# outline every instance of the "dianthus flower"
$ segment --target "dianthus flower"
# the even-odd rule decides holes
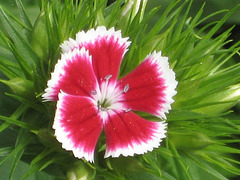
[[[57,107],[53,126],[57,140],[62,143],[62,147],[67,150],[71,150],[76,158],[85,158],[87,161],[94,162],[94,150],[98,139],[103,129],[106,137],[106,148],[105,157],[131,156],[135,154],[142,154],[160,146],[160,143],[165,136],[167,123],[163,122],[156,122],[145,120],[133,112],[136,111],[142,111],[153,115],[162,119],[166,118],[165,114],[171,109],[170,105],[174,102],[172,98],[176,93],[175,89],[177,85],[175,78],[175,74],[169,67],[168,58],[161,56],[161,52],[149,54],[137,68],[123,78],[118,79],[120,65],[130,43],[127,38],[122,38],[121,31],[116,31],[112,28],[108,30],[102,26],[96,29],[92,29],[86,32],[82,31],[76,35],[76,40],[70,39],[64,42],[61,46],[63,52],[61,58],[57,63],[49,81],[43,97],[45,101],[57,101]]]

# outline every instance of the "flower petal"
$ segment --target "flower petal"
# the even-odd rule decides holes
[[[63,52],[67,52],[71,51],[75,48],[80,48],[85,47],[89,52],[92,57],[93,61],[93,65],[95,73],[98,79],[99,85],[107,76],[111,75],[110,81],[114,82],[117,78],[121,62],[124,55],[127,50],[127,47],[131,44],[127,40],[129,38],[122,38],[121,31],[116,31],[112,28],[108,30],[103,26],[101,26],[96,29],[92,29],[86,32],[82,31],[76,35],[76,41],[70,38],[69,41],[65,41],[61,46]]]
[[[165,136],[166,131],[165,129],[167,124],[160,122],[156,122],[148,121],[138,116],[134,113],[130,111],[131,112],[115,112],[111,111],[113,112],[109,112],[108,120],[105,121],[104,128],[106,136],[106,145],[107,145],[105,157],[113,156],[111,157],[118,157],[122,154],[124,156],[132,156],[135,154],[142,154],[148,151],[152,151],[154,147],[155,148],[159,147],[160,143]]]
[[[154,52],[146,57],[145,59],[136,69],[126,76],[118,81],[118,85],[121,89],[125,90],[124,92],[125,100],[122,101],[126,106],[132,110],[146,112],[154,115],[161,118],[166,118],[165,114],[171,109],[171,105],[174,101],[172,98],[176,93],[175,89],[177,85],[177,81],[175,79],[175,73],[170,69],[167,57],[162,57],[160,52],[158,53]]]
[[[48,82],[48,87],[45,91],[46,93],[42,96],[45,101],[55,101],[58,99],[58,95],[61,90],[66,93],[73,95],[79,95],[92,96],[91,92],[98,89],[97,79],[96,78],[93,70],[91,57],[83,47],[81,50],[75,48],[74,51],[63,54],[61,58],[56,65],[53,73],[52,74],[51,78]]]
[[[95,102],[90,98],[86,97],[69,95],[62,92],[59,95],[59,100],[57,104],[57,109],[55,117],[54,122],[53,128],[55,129],[55,134],[58,141],[61,142],[64,149],[73,151],[74,156],[80,158],[84,158],[88,161],[93,162],[94,160],[94,150],[99,136],[103,128],[103,124],[101,118],[99,117]]]

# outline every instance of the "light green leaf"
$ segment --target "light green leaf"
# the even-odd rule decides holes
[[[32,25],[27,15],[24,7],[21,1],[22,0],[15,0],[16,3],[20,13],[21,18],[26,25],[27,26],[29,27],[27,28],[32,30]]]
[[[0,6],[0,18],[2,22],[4,28],[8,34],[11,38],[14,43],[15,48],[16,46],[15,53],[18,52],[18,53],[20,57],[20,52],[23,59],[20,60],[20,62],[23,66],[25,70],[29,70],[31,66],[33,68],[39,59],[35,52],[32,49],[28,42],[24,39],[22,34],[18,33],[21,32],[15,28],[13,24],[9,18]]]

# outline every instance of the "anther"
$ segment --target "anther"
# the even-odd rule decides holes
[[[124,86],[123,92],[126,93],[129,89],[129,84],[128,84]]]
[[[132,110],[130,109],[132,108],[129,108],[125,110],[126,113]]]
[[[97,93],[97,91],[95,90],[91,90],[91,95],[96,95]]]
[[[101,107],[98,108],[102,111],[107,111],[107,108]]]
[[[104,78],[107,82],[112,76],[111,74],[108,75]]]

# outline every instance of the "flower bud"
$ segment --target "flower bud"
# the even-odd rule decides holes
[[[172,142],[177,149],[186,150],[199,150],[204,148],[208,146],[209,145],[213,144],[213,141],[212,141],[205,135],[198,132],[186,133],[171,133],[169,132],[168,136],[170,141]]]
[[[80,161],[78,161],[74,164],[73,165],[69,170],[67,174],[68,179],[71,180],[80,180],[95,179],[92,177],[96,174],[94,174],[94,170],[89,167],[88,165],[83,162],[79,160]]]
[[[47,129],[42,129],[38,131],[36,132],[38,133],[36,133],[40,141],[43,145],[52,149],[57,149],[57,148],[61,149],[61,146],[60,145],[54,136],[53,133],[52,133]]]
[[[34,92],[33,83],[31,81],[21,78],[12,78],[14,79],[6,80],[0,80],[0,82],[1,82],[8,86],[12,91],[15,95],[28,99],[32,99],[36,96],[34,96]]]
[[[214,94],[205,98],[201,101],[200,100],[199,104],[210,104],[207,106],[205,106],[194,110],[195,112],[209,114],[216,114],[221,113],[229,109],[235,105],[239,101],[240,97],[240,84],[232,86],[231,87],[227,89],[220,92]]]

